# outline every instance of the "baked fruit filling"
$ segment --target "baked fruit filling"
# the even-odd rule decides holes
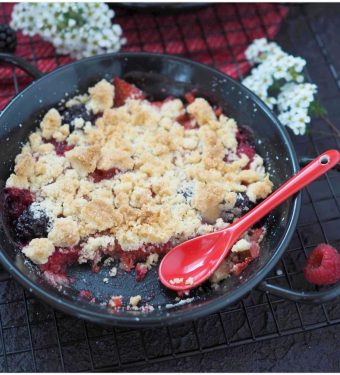
[[[135,269],[137,281],[142,281],[150,267],[157,265],[158,259],[178,243],[197,236],[224,228],[244,214],[272,191],[272,184],[265,170],[262,158],[256,153],[250,130],[237,126],[236,121],[224,114],[220,107],[214,107],[204,99],[189,92],[184,100],[170,97],[160,102],[149,101],[146,94],[136,87],[119,78],[112,81],[102,80],[89,89],[86,94],[76,96],[59,107],[50,109],[44,116],[38,129],[32,133],[15,161],[14,171],[7,180],[3,195],[3,210],[14,239],[20,245],[25,256],[39,266],[46,279],[54,284],[68,283],[67,268],[76,263],[89,263],[95,273],[103,265],[115,260],[124,271]],[[233,247],[230,254],[210,279],[215,284],[233,274],[239,275],[260,252],[260,245],[265,229],[260,227],[248,231]]]

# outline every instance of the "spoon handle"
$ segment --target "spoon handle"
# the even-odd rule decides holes
[[[329,150],[320,155],[297,173],[263,201],[232,225],[228,227],[228,230],[232,229],[237,231],[239,233],[243,233],[263,217],[283,202],[332,168],[340,161],[340,152],[334,149],[333,150]]]

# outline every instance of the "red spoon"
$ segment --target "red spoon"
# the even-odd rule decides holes
[[[315,159],[249,212],[225,229],[195,238],[187,241],[173,248],[163,259],[160,264],[159,271],[159,276],[162,283],[167,287],[174,290],[179,291],[187,290],[196,287],[210,277],[229,253],[232,247],[242,235],[247,230],[271,211],[294,194],[335,166],[340,160],[340,152],[336,150],[328,150]]]

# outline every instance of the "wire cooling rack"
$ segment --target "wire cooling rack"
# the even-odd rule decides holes
[[[4,276],[0,282],[0,368],[4,371],[97,371],[130,369],[135,371],[140,366],[160,363],[173,359],[183,358],[240,345],[311,330],[340,323],[340,305],[338,301],[316,306],[297,304],[254,290],[244,299],[220,312],[195,321],[169,327],[150,329],[129,329],[98,326],[63,314],[45,305],[11,279]],[[340,248],[340,173],[332,171],[302,191],[303,202],[298,226],[288,249],[274,271],[267,277],[267,281],[290,288],[314,290],[313,286],[307,284],[303,277],[302,270],[308,252],[320,242],[328,242]],[[306,5],[292,8],[277,38],[280,44],[292,53],[298,54],[308,59],[308,73],[312,80],[318,84],[320,93],[319,98],[329,111],[329,118],[334,121],[339,118],[340,112],[338,101],[340,86],[337,74],[340,70],[339,57],[329,45],[330,35],[337,36],[336,26],[310,14]],[[313,120],[312,130],[308,136],[292,137],[298,154],[311,157],[329,148],[339,148],[339,140],[329,126],[322,120]],[[10,90],[0,93],[3,98],[18,92],[30,80],[21,72],[11,68],[10,77],[0,74],[0,84],[11,81]],[[210,60],[202,61],[220,67],[215,51],[208,42],[209,35],[204,35],[205,44],[198,53]],[[23,43],[35,64],[49,70],[37,56],[35,40],[29,38]],[[231,65],[239,77],[243,75],[245,62],[236,57],[235,48],[230,48]],[[234,23],[234,31],[242,31],[247,34],[238,6],[233,6],[233,12],[230,16]],[[131,23],[131,29],[142,30],[142,24],[136,22],[136,15],[128,11],[118,11],[119,18]],[[273,36],[268,30],[268,24],[264,25],[258,8],[250,6],[249,11],[257,15],[262,35]],[[221,36],[229,49],[228,31],[223,30],[223,20],[216,27],[214,34]],[[160,26],[161,18],[148,15],[148,22],[152,22],[159,37],[163,34]],[[0,5],[0,21],[8,21],[9,14]],[[65,57],[53,56],[56,66],[68,61]],[[129,48],[139,50],[143,47],[140,39]],[[281,14],[282,8],[275,5],[273,14]],[[183,54],[193,58],[198,56],[184,49]],[[163,39],[163,50],[170,47],[167,40]],[[46,52],[46,60],[51,59],[52,48]],[[184,34],[177,33],[180,42]],[[216,12],[215,6],[208,12]]]

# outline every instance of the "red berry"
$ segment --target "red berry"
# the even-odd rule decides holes
[[[121,171],[117,168],[112,168],[108,170],[101,170],[97,169],[93,172],[88,175],[93,178],[94,182],[97,183],[105,179],[110,179],[120,172]]]
[[[191,129],[197,128],[197,126],[194,122],[192,117],[187,113],[184,113],[184,114],[177,117],[176,120],[179,123],[183,126],[186,130]]]
[[[246,143],[243,143],[241,142],[238,147],[236,152],[238,156],[241,156],[241,154],[245,154],[249,159],[249,161],[246,167],[247,169],[252,161],[255,155],[255,149],[250,145]]]
[[[261,242],[260,241],[263,236],[265,232],[265,230],[262,226],[261,228],[254,229],[250,237],[251,241],[257,242]]]
[[[252,257],[246,257],[242,262],[234,264],[233,269],[232,268],[233,273],[237,276],[239,276],[244,269],[250,264],[253,259]]]
[[[219,106],[214,106],[213,108],[216,116],[218,117],[223,114],[223,111],[221,107]]]
[[[114,309],[114,308],[118,308],[122,306],[122,296],[112,296],[108,303],[108,306]]]
[[[61,275],[65,275],[66,269],[77,261],[79,252],[78,246],[73,248],[69,248],[57,249],[49,258],[47,263],[40,266],[43,272],[47,271],[51,273]]]
[[[145,98],[145,94],[139,89],[134,85],[129,83],[118,77],[115,77],[114,80],[115,91],[114,106],[117,107],[124,105],[127,98],[139,99],[143,99]]]
[[[163,106],[163,104],[174,99],[174,97],[170,96],[166,97],[164,100],[158,101],[153,101],[150,103],[154,106],[159,108]]]
[[[195,100],[195,94],[193,92],[189,92],[184,95],[184,96],[187,102],[190,104]]]
[[[312,251],[308,258],[304,271],[305,278],[311,283],[318,285],[326,285],[333,284],[340,280],[340,256],[336,249],[330,245],[324,244],[320,244]]]
[[[141,263],[137,263],[135,270],[136,270],[136,280],[137,282],[142,281],[145,277],[147,273],[148,270],[146,265]]]
[[[93,297],[92,292],[88,290],[81,290],[79,293],[79,297],[84,300],[88,300],[88,301],[92,299]]]
[[[260,250],[260,244],[259,246],[258,242],[253,241],[251,242],[250,253],[252,258],[255,258],[259,256]]]
[[[59,142],[53,139],[49,141],[46,142],[53,144],[55,148],[55,151],[58,156],[64,156],[65,152],[72,150],[74,147],[74,145],[68,145],[66,141],[63,141]]]

